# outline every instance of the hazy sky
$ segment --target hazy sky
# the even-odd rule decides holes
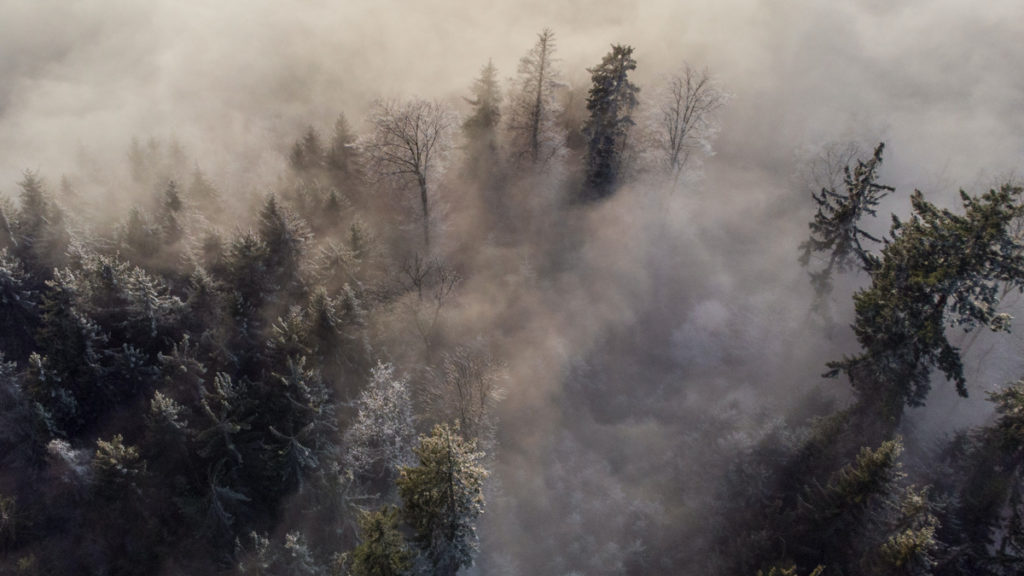
[[[215,2],[179,0],[0,0],[0,186],[7,191],[23,168],[37,168],[48,174],[69,169],[68,160],[80,146],[96,154],[122,154],[131,136],[175,136],[205,157],[226,160],[290,135],[308,123],[323,125],[343,110],[358,120],[366,103],[376,96],[414,94],[445,97],[464,94],[481,65],[491,56],[506,78],[543,26],[555,29],[564,78],[578,83],[614,41],[635,45],[639,79],[644,84],[684,60],[709,67],[735,96],[726,115],[719,151],[755,163],[789,161],[795,149],[848,135],[890,140],[891,168],[919,186],[949,178],[951,183],[1015,168],[1024,149],[1024,77],[1018,70],[1024,59],[1024,4],[1012,0],[986,2],[983,8],[961,1],[858,2],[721,0],[691,1],[528,0],[495,2],[354,0],[226,0]]]

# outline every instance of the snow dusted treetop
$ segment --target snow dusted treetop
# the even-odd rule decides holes
[[[356,478],[367,481],[393,480],[398,468],[410,464],[414,461],[412,449],[416,437],[413,422],[411,397],[406,376],[397,376],[391,363],[379,363],[372,369],[370,381],[360,395],[356,402],[357,414],[353,423],[344,436],[347,449],[346,460]]]
[[[509,153],[513,163],[540,165],[545,164],[563,152],[565,138],[564,131],[556,125],[556,118],[560,110],[555,97],[557,89],[560,85],[558,71],[554,66],[555,39],[553,30],[545,29],[538,35],[537,44],[520,60],[517,77],[511,82],[508,112]]]

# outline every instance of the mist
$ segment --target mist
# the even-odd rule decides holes
[[[830,142],[855,142],[864,150],[886,143],[880,181],[895,188],[864,226],[880,236],[889,232],[890,212],[906,219],[915,188],[938,207],[960,210],[959,189],[978,194],[1018,177],[1024,148],[1023,4],[1006,0],[975,8],[959,2],[817,2],[573,0],[569,2],[347,1],[34,1],[0,0],[0,191],[14,202],[25,170],[38,171],[52,193],[66,175],[90,210],[73,216],[113,227],[137,205],[152,206],[155,192],[133,182],[127,160],[132,142],[178,143],[187,158],[180,181],[199,168],[220,191],[225,210],[207,219],[227,236],[253,227],[260,201],[292,185],[288,153],[309,126],[326,137],[341,112],[364,144],[378,99],[424,98],[444,102],[466,118],[472,82],[490,58],[507,92],[521,59],[544,27],[555,31],[562,89],[584,98],[594,68],[613,43],[634,46],[640,115],[653,113],[653,94],[686,63],[709,72],[728,98],[717,114],[712,153],[693,159],[682,186],[670,191],[654,176],[638,174],[600,203],[577,205],[563,199],[577,183],[571,151],[562,168],[531,175],[507,187],[509,201],[523,200],[525,217],[504,233],[488,217],[481,185],[458,169],[467,152],[456,147],[432,191],[438,224],[430,252],[458,270],[461,281],[436,318],[439,336],[423,348],[408,322],[416,302],[411,292],[392,297],[366,320],[367,349],[409,376],[414,399],[438,371],[445,353],[466,346],[495,358],[501,391],[494,413],[485,511],[479,522],[480,551],[470,574],[690,574],[727,572],[711,555],[727,528],[709,526],[740,459],[786,433],[800,438],[810,421],[855,402],[847,377],[822,379],[826,362],[857,353],[852,295],[872,283],[865,272],[838,276],[826,319],[813,310],[814,291],[797,259],[815,209],[806,166]],[[1022,375],[1019,333],[949,336],[965,350],[969,398],[936,374],[927,407],[910,409],[901,425],[910,462],[927,461],[934,445],[960,430],[993,422],[987,395]],[[409,221],[391,218],[388,185],[373,184],[370,201],[354,201],[395,259],[380,275],[392,274],[409,249]],[[288,495],[279,518],[313,531],[321,516],[304,513],[302,496]],[[1021,302],[1012,294],[1001,309],[1018,313]],[[440,416],[422,414],[419,433]],[[288,306],[266,311],[268,326]],[[256,523],[273,537],[281,526]],[[176,575],[174,562],[159,569]]]

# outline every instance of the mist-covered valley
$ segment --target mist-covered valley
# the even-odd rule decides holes
[[[1024,202],[1017,172],[1024,152],[1023,9],[1014,3],[882,2],[565,2],[222,2],[0,1],[0,574],[520,575],[701,574],[741,575],[1018,574],[1024,552],[1024,384],[1018,317],[1024,280]]]

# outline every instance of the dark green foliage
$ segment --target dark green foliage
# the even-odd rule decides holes
[[[948,466],[941,469],[946,475],[935,474],[934,483],[944,492],[950,503],[942,520],[944,525],[940,534],[953,551],[940,566],[942,574],[1012,574],[1024,560],[1024,534],[1021,522],[1024,506],[1021,501],[1021,493],[1024,488],[1024,381],[1018,381],[988,396],[995,406],[997,416],[993,423],[954,438],[945,451],[944,459]]]
[[[351,576],[401,576],[409,573],[412,566],[412,555],[398,528],[399,512],[396,507],[386,507],[377,511],[364,513],[359,522],[361,542],[351,553],[352,561],[350,572]]]
[[[995,331],[1008,329],[1008,316],[997,311],[1000,286],[1024,286],[1024,253],[1011,233],[1011,224],[1024,213],[1020,202],[1021,188],[1006,186],[975,198],[961,193],[965,213],[961,216],[927,203],[919,191],[911,196],[913,215],[906,223],[894,219],[888,242],[870,273],[872,285],[854,296],[856,311],[854,330],[863,353],[829,365],[833,373],[847,372],[861,400],[885,420],[897,422],[903,405],[922,406],[929,390],[931,371],[936,368],[955,383],[959,394],[966,396],[966,384],[960,352],[946,338],[946,328],[950,326],[971,330],[981,325]]]
[[[476,451],[475,442],[463,440],[457,431],[446,424],[434,426],[432,435],[420,437],[420,445],[413,450],[419,460],[418,466],[402,467],[397,484],[403,505],[402,514],[405,521],[413,530],[415,544],[425,556],[432,573],[439,576],[454,576],[459,569],[470,566],[477,543],[475,524],[477,518],[483,511],[483,482],[488,473],[478,464],[483,454]]]
[[[25,273],[20,261],[11,255],[6,248],[0,248],[0,349],[11,359],[24,361],[34,345],[34,331],[38,328],[39,318],[37,293],[31,289],[31,280]]]
[[[587,142],[585,199],[599,199],[610,194],[620,179],[623,167],[623,159],[630,129],[635,123],[632,118],[632,112],[637,107],[639,88],[629,80],[628,73],[636,69],[636,62],[632,57],[633,47],[624,45],[613,45],[611,52],[604,57],[600,65],[590,69],[592,84],[587,99],[587,106],[590,116],[583,129]]]
[[[856,168],[844,167],[844,179],[845,193],[838,192],[833,188],[822,188],[820,193],[811,193],[817,207],[817,211],[810,225],[811,237],[801,245],[800,263],[807,267],[813,254],[824,253],[827,263],[821,270],[810,272],[811,280],[819,299],[823,299],[831,292],[833,271],[843,272],[855,269],[871,272],[880,265],[879,258],[864,247],[864,241],[879,243],[879,239],[864,230],[862,220],[866,216],[876,216],[877,203],[895,188],[877,183],[877,172],[882,163],[883,142],[875,148],[872,158],[866,161],[858,160]]]

